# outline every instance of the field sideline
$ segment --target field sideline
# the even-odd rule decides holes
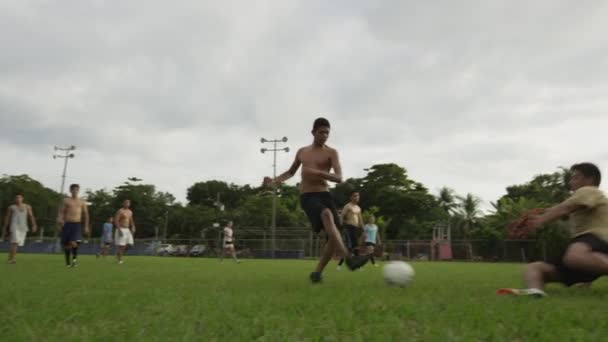
[[[335,262],[329,265],[323,284],[311,285],[306,278],[316,262],[299,260],[246,260],[241,264],[213,259],[147,257],[127,257],[124,266],[90,256],[79,257],[80,268],[66,269],[61,255],[19,254],[17,265],[0,264],[0,340],[5,341],[252,341],[473,341],[562,341],[566,340],[599,341],[608,336],[608,279],[601,279],[590,289],[569,289],[556,285],[547,288],[550,297],[543,299],[500,297],[493,294],[498,287],[521,287],[521,264],[412,262],[417,274],[411,286],[404,289],[387,287],[383,282],[380,268],[368,267],[359,272],[335,271]]]

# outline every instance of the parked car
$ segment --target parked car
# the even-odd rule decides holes
[[[176,247],[175,245],[173,252],[169,254],[171,255],[174,256],[187,256],[188,254],[188,246],[186,245],[177,245]]]
[[[176,249],[174,245],[170,244],[159,244],[156,250],[156,254],[161,256],[165,256],[172,255],[175,253]]]
[[[201,256],[204,254],[206,250],[206,246],[204,245],[194,245],[190,250],[190,256],[195,256],[193,257]]]

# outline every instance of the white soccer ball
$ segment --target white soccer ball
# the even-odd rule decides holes
[[[390,285],[404,287],[408,285],[413,279],[415,274],[414,270],[408,263],[400,261],[393,261],[386,263],[383,269],[384,279],[386,283]]]

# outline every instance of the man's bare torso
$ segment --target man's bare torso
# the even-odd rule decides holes
[[[335,153],[335,150],[327,146],[319,147],[313,145],[301,148],[298,152],[298,158],[302,165],[300,190],[302,193],[319,192],[325,192],[329,191],[328,181],[315,175],[310,174],[305,168],[309,168],[327,172],[331,171],[332,165],[332,158]]]
[[[118,228],[130,228],[131,226],[131,222],[133,215],[131,210],[129,209],[122,209],[122,208],[118,210],[117,214],[118,218],[117,223],[118,221]]]
[[[82,214],[84,203],[82,199],[76,198],[70,198],[72,197],[64,199],[64,205],[63,218],[64,222],[71,222],[78,223],[82,222]]]

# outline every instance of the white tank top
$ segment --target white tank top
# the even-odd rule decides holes
[[[20,208],[13,204],[10,208],[12,212],[11,217],[11,230],[26,231],[28,230],[27,213],[27,207]]]

